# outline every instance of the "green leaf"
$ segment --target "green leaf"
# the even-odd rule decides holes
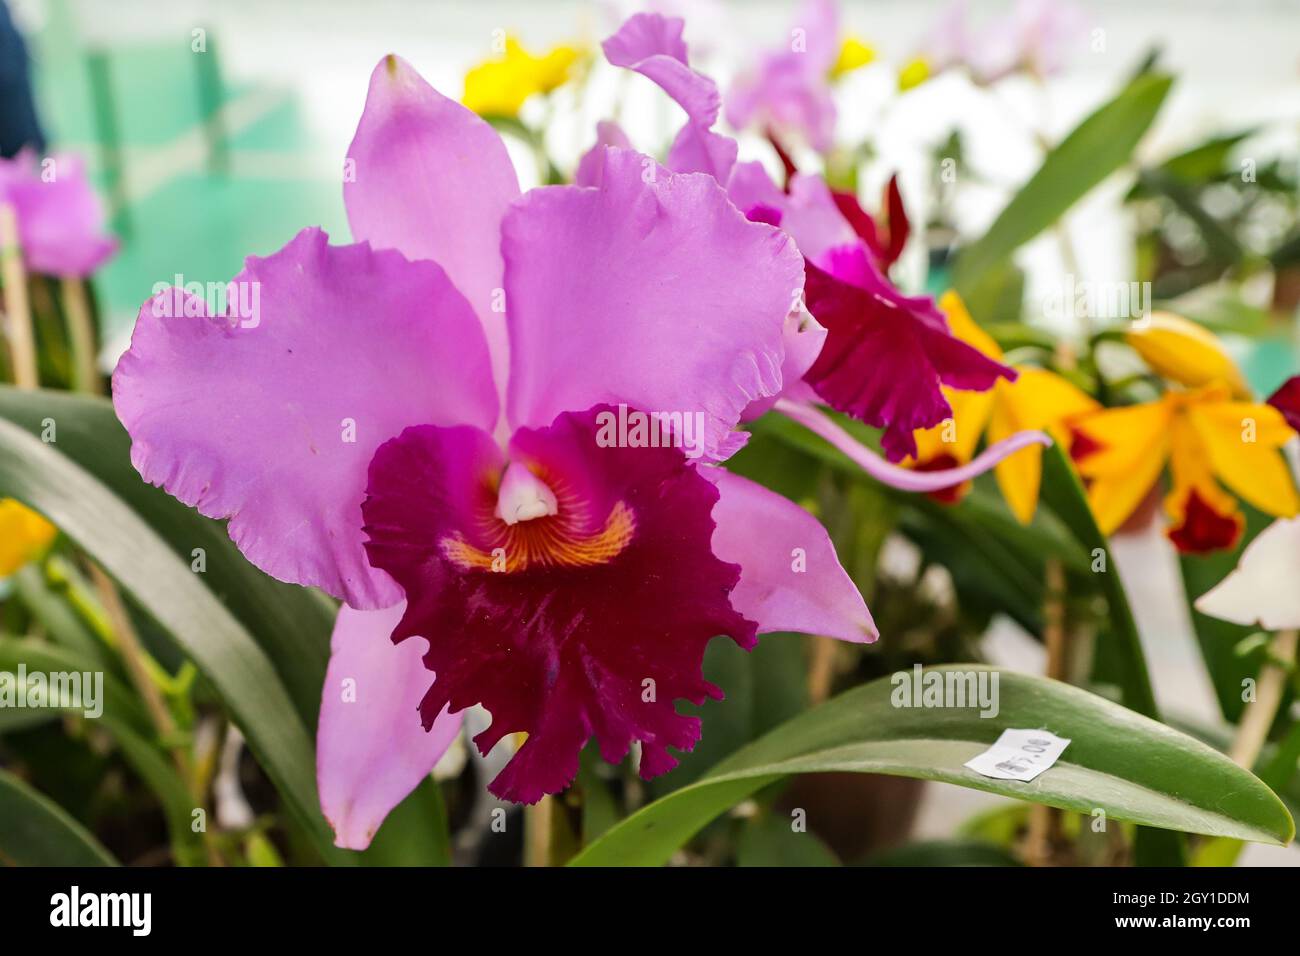
[[[808,831],[794,831],[790,817],[767,813],[747,823],[741,832],[736,847],[736,865],[742,867],[837,867],[841,865],[837,857],[818,836]]]
[[[415,790],[385,818],[368,849],[359,856],[359,861],[365,866],[397,866],[420,867],[447,866],[451,865],[451,850],[446,809],[440,788],[431,776],[425,778]]]
[[[80,824],[55,803],[29,786],[10,772],[0,769],[0,863],[16,866],[54,866],[87,867],[116,866],[118,861]]]
[[[1012,199],[985,235],[962,251],[954,270],[954,286],[967,301],[990,301],[982,289],[989,277],[1003,277],[1006,261],[1016,249],[1052,225],[1078,200],[1128,161],[1141,138],[1153,121],[1172,83],[1172,77],[1156,73],[1145,73],[1135,78],[1120,94],[1090,115],[1047,155],[1041,168]]]
[[[1057,443],[1043,451],[1043,472],[1041,498],[1056,514],[1090,555],[1102,559],[1104,571],[1097,572],[1107,603],[1111,627],[1099,637],[1096,667],[1118,673],[1123,703],[1137,712],[1158,720],[1159,715],[1139,633],[1118,569],[1092,513],[1082,484]],[[1175,835],[1140,828],[1136,839],[1137,861],[1143,865],[1181,865],[1186,861],[1183,841]]]
[[[660,865],[714,817],[764,786],[789,774],[829,771],[880,773],[936,780],[1088,814],[1101,808],[1110,820],[1279,844],[1290,841],[1295,827],[1283,804],[1263,783],[1222,754],[1188,736],[1080,689],[1048,679],[972,665],[932,668],[937,673],[998,673],[998,714],[980,719],[978,709],[897,707],[892,702],[894,679],[884,678],[849,691],[791,721],[724,761],[704,778],[639,810],[585,849],[572,863],[579,865]],[[1056,764],[1029,783],[986,778],[962,766],[1009,728],[1042,728],[1072,741]]]
[[[345,856],[334,849],[330,830],[318,809],[312,743],[269,659],[244,628],[201,582],[197,576],[136,513],[87,471],[9,421],[0,419],[0,495],[15,497],[45,515],[100,564],[183,648],[218,691],[254,754],[288,805],[327,860]]]
[[[147,716],[132,694],[108,671],[103,678],[102,712],[99,718],[116,741],[126,760],[160,802],[167,825],[174,858],[181,866],[200,865],[205,859],[201,839],[191,826],[195,801],[178,774],[156,745],[150,742],[151,729]],[[82,673],[99,669],[97,664],[66,649],[34,640],[3,637],[0,641],[0,671],[15,672],[22,663],[28,671]],[[64,708],[68,714],[84,714],[84,707]],[[47,713],[57,714],[59,710],[52,708]]]
[[[94,662],[96,669],[115,668],[116,664],[105,644],[90,630],[66,599],[66,595],[56,592],[47,580],[42,565],[33,562],[19,570],[12,579],[16,595],[20,601],[43,627],[51,639],[86,660]]]
[[[1185,181],[1177,176],[1160,169],[1144,170],[1139,176],[1139,181],[1150,193],[1164,196],[1195,224],[1208,250],[1220,268],[1237,265],[1246,256],[1246,251],[1228,228],[1211,214],[1203,205],[1196,191]]]
[[[1159,716],[1137,627],[1116,565],[1089,506],[1082,484],[1057,443],[1043,451],[1043,473],[1041,498],[1068,528],[1086,552],[1105,563],[1097,575],[1107,599],[1111,624],[1108,641],[1103,639],[1098,652],[1108,654],[1116,663],[1120,676],[1124,704],[1142,714],[1158,720]]]

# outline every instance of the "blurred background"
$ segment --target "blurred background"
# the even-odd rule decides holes
[[[796,6],[786,0],[657,3],[526,0],[6,0],[13,21],[28,43],[39,123],[49,149],[79,152],[106,202],[122,251],[93,278],[107,371],[124,348],[137,310],[157,282],[226,281],[248,255],[271,254],[304,226],[316,224],[347,241],[339,178],[373,66],[385,53],[399,52],[442,92],[459,98],[467,69],[489,57],[495,31],[506,30],[537,51],[563,43],[593,51],[590,81],[561,88],[546,101],[527,103],[523,119],[545,131],[547,153],[566,175],[591,143],[594,125],[615,108],[635,143],[666,145],[678,121],[671,104],[649,83],[606,65],[596,47],[630,11],[651,7],[685,14],[693,64],[717,78],[723,90],[754,51],[780,42]],[[1268,254],[1294,228],[1300,133],[1300,3],[1269,0],[1090,0],[1079,4],[1086,22],[1061,71],[1041,82],[1015,77],[985,88],[953,70],[900,96],[897,71],[920,51],[946,4],[931,0],[844,0],[845,26],[877,50],[878,61],[846,77],[837,89],[840,142],[868,144],[852,155],[860,195],[873,196],[897,172],[916,235],[900,267],[906,286],[936,288],[933,251],[943,234],[979,235],[1042,161],[1042,142],[1056,142],[1156,53],[1177,83],[1135,161],[1153,171],[1182,156],[1186,190],[1134,192],[1134,177],[1113,177],[1071,210],[1065,222],[1078,262],[1064,264],[1058,237],[1047,233],[1021,250],[1028,320],[1048,327],[1061,320],[1039,307],[1067,271],[1098,282],[1129,282],[1145,254],[1168,258],[1157,279],[1157,299],[1188,295],[1186,312],[1221,331],[1258,392],[1265,395],[1297,368],[1295,249],[1266,279],[1235,282],[1229,294],[1200,278],[1216,271],[1216,257]],[[1137,613],[1159,703],[1174,718],[1211,729],[1224,723],[1197,647],[1173,553],[1158,526],[1117,536],[1114,549]],[[948,838],[974,813],[1006,801],[933,783],[921,794],[915,835]],[[982,645],[987,660],[1041,673],[1043,648],[1008,617],[994,615]],[[1248,202],[1233,191],[1234,172],[1246,161],[1272,177],[1269,202]],[[1300,865],[1300,850],[1250,845],[1241,863]],[[967,172],[951,191],[935,175],[936,158],[958,148]],[[511,140],[523,186],[538,182],[537,165],[527,145]],[[780,167],[762,138],[741,135],[741,156]],[[917,559],[901,541],[886,542],[882,561],[904,569]],[[973,3],[975,17],[1006,10],[1007,3]]]

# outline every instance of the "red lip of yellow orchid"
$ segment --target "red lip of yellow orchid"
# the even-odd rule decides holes
[[[936,427],[915,432],[918,450],[911,467],[925,470],[965,463],[972,458],[982,433],[993,444],[1023,429],[1046,430],[1066,448],[1070,442],[1069,424],[1075,419],[1100,408],[1096,401],[1062,377],[1045,369],[1014,365],[1019,377],[1013,382],[998,380],[992,389],[982,392],[943,390],[952,410],[952,417]],[[1014,516],[1023,523],[1030,523],[1036,510],[1041,480],[1041,446],[1024,449],[998,463],[994,471],[997,483]],[[973,321],[958,294],[950,291],[939,300],[953,334],[995,361],[1003,361],[1003,352],[992,338]],[[956,488],[949,495],[958,498],[964,489]]]
[[[1239,537],[1243,521],[1236,501],[1223,487],[1262,511],[1277,517],[1292,517],[1300,510],[1300,502],[1292,476],[1279,449],[1296,434],[1287,424],[1281,413],[1269,405],[1234,399],[1231,386],[1220,382],[1185,391],[1170,391],[1154,402],[1097,412],[1073,423],[1092,447],[1077,456],[1076,467],[1089,484],[1089,499],[1101,530],[1110,535],[1134,512],[1169,463],[1173,487],[1165,498],[1165,510],[1172,523],[1168,535],[1180,550],[1196,554],[1233,546]]]
[[[0,578],[8,577],[44,552],[53,541],[58,530],[40,515],[13,499],[0,499]]]
[[[1217,337],[1200,325],[1169,312],[1154,312],[1143,322],[1125,333],[1125,340],[1157,374],[1166,379],[1191,388],[1197,388],[1219,382],[1226,384],[1235,398],[1248,399],[1252,394],[1240,371]]]
[[[515,36],[506,35],[503,54],[478,64],[466,73],[463,104],[472,111],[485,116],[516,117],[527,98],[540,93],[549,93],[569,80],[583,55],[577,48],[560,44],[541,56],[532,55]]]

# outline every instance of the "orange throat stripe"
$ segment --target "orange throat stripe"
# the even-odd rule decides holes
[[[443,556],[462,569],[517,573],[531,568],[572,568],[597,566],[610,562],[630,544],[636,529],[635,516],[627,505],[620,501],[611,510],[600,531],[585,536],[575,533],[572,520],[565,520],[563,514],[538,518],[509,525],[496,519],[493,523],[493,544],[488,552],[470,545],[459,532],[441,539],[439,543]]]

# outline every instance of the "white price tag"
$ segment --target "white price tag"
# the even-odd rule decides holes
[[[966,762],[965,766],[986,777],[1008,780],[1031,781],[1055,763],[1071,741],[1044,730],[1026,729],[1007,729],[990,748]]]

